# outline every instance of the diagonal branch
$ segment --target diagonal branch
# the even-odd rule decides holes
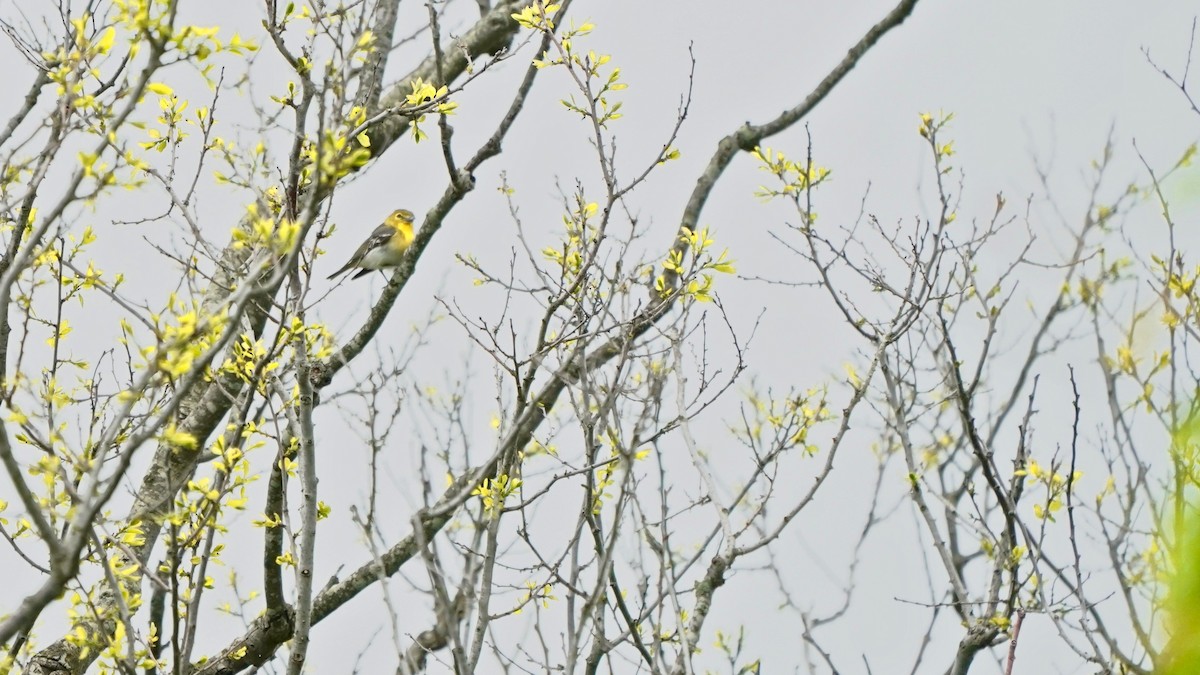
[[[761,125],[745,124],[729,135],[720,140],[716,151],[698,180],[686,206],[681,221],[681,226],[695,230],[701,212],[717,181],[739,150],[752,151],[764,139],[787,129],[802,119],[818,105],[884,35],[907,19],[919,0],[902,0],[885,17],[864,34],[846,55],[798,105],[785,111],[775,118]]]

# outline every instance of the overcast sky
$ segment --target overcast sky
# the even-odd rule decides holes
[[[961,217],[986,219],[1001,191],[1014,203],[1035,198],[1031,228],[1048,245],[1063,234],[1035,166],[1046,169],[1054,201],[1072,226],[1084,216],[1090,166],[1111,136],[1116,154],[1110,189],[1145,180],[1133,142],[1153,167],[1170,165],[1197,136],[1197,119],[1176,90],[1148,64],[1144,51],[1175,73],[1184,67],[1196,5],[1188,2],[975,2],[924,0],[903,26],[887,35],[808,119],[816,161],[835,172],[818,205],[823,224],[851,224],[869,188],[866,210],[884,222],[911,223],[931,210],[929,153],[917,131],[919,113],[944,110],[957,116],[947,132],[958,153],[952,162],[967,174]],[[689,44],[697,58],[692,111],[677,144],[683,154],[633,197],[643,224],[650,223],[649,245],[665,245],[673,235],[686,197],[718,139],[746,121],[762,122],[798,102],[892,2],[711,2],[579,3],[573,11],[598,25],[587,46],[611,54],[630,86],[616,139],[630,175],[662,144],[687,81]],[[551,238],[560,225],[556,180],[568,188],[577,177],[597,191],[600,185],[583,123],[555,105],[570,89],[564,73],[550,73],[537,84],[529,110],[506,145],[506,155],[480,172],[477,192],[448,222],[451,233],[428,260],[469,251],[503,269],[513,232],[497,187],[499,171],[506,170],[527,228]],[[868,543],[855,606],[846,619],[821,634],[845,672],[864,672],[862,654],[876,673],[907,672],[930,617],[924,593],[926,560],[912,543],[921,535],[903,505],[902,513]],[[786,288],[754,281],[719,281],[719,293],[743,336],[762,315],[752,348],[750,375],[763,387],[807,386],[841,376],[842,362],[854,358],[849,336],[818,289]],[[850,448],[816,507],[802,515],[785,539],[776,563],[794,566],[789,588],[817,615],[835,605],[849,559],[848,545],[865,518],[865,494],[873,460],[863,445]],[[735,160],[700,219],[730,251],[743,275],[797,281],[796,259],[771,238],[793,214],[752,196],[766,177],[745,155]],[[764,672],[790,672],[797,663],[797,616],[779,620],[771,576],[744,572],[732,578],[739,590],[721,596],[709,628],[731,632],[747,626],[748,654],[764,658]],[[1032,616],[1023,635],[1024,672],[1091,672],[1055,645],[1048,620]],[[426,209],[440,184],[410,167],[437,161],[435,147],[384,159],[404,180],[406,205]],[[465,289],[471,274],[422,262],[423,288],[453,297],[479,316],[495,315],[487,301]],[[942,630],[921,672],[942,672],[960,633],[952,626]],[[805,151],[805,130],[799,126],[766,143],[799,158]],[[1160,238],[1164,231],[1153,207],[1130,216],[1137,234]],[[1066,392],[1066,361],[1045,363],[1044,393]],[[490,90],[480,86],[461,98],[463,113],[489,103]],[[885,492],[894,502],[903,500],[903,471],[895,465]],[[717,435],[734,415],[733,396],[708,427]],[[372,195],[381,171],[348,189],[349,194]],[[1012,312],[1008,336],[1022,335],[1021,312]],[[1048,405],[1046,428],[1068,413]],[[487,359],[476,359],[479,380],[488,381]],[[1020,292],[1039,297],[1036,274]],[[464,122],[460,140],[489,132],[485,125],[471,133]],[[1000,672],[983,657],[973,672]],[[1195,223],[1195,200],[1178,215]],[[1020,242],[1011,240],[995,249],[1011,254]],[[481,402],[477,417],[482,423],[490,404]],[[1053,245],[1038,252],[1055,263]],[[419,308],[424,298],[416,292],[407,299]],[[440,364],[428,366],[431,379],[442,372]],[[398,329],[409,320],[394,316],[390,324]],[[1043,441],[1062,440],[1051,427]],[[356,207],[343,197],[348,215]]]
[[[835,172],[818,205],[823,224],[850,225],[870,188],[865,210],[884,222],[911,223],[931,210],[929,153],[917,131],[919,113],[944,110],[957,116],[948,131],[966,178],[961,217],[987,219],[1001,191],[1014,203],[1035,198],[1031,226],[1046,245],[1062,237],[1061,225],[1035,168],[1046,170],[1054,201],[1072,226],[1085,212],[1090,162],[1099,157],[1111,135],[1116,154],[1110,189],[1145,180],[1133,142],[1153,167],[1169,166],[1196,137],[1197,119],[1176,90],[1148,64],[1144,51],[1175,73],[1184,67],[1196,5],[1188,2],[975,2],[924,0],[903,26],[887,35],[808,119],[816,161]],[[598,25],[586,46],[611,54],[630,86],[616,139],[629,176],[662,144],[687,81],[689,44],[697,57],[692,112],[677,143],[683,157],[660,172],[632,198],[653,247],[670,241],[688,193],[718,139],[746,121],[762,122],[798,102],[892,2],[661,2],[579,3],[572,11]],[[527,228],[551,238],[560,226],[556,181],[568,188],[577,177],[598,192],[599,184],[585,126],[555,103],[571,90],[564,73],[549,72],[539,84],[501,159],[483,167],[475,195],[448,222],[449,231],[428,260],[469,251],[503,270],[513,233],[497,188],[499,171],[506,170]],[[929,618],[924,592],[926,560],[913,543],[921,535],[903,505],[902,513],[868,543],[855,606],[847,618],[821,634],[846,672],[864,672],[862,654],[877,673],[907,672]],[[841,376],[843,361],[854,359],[853,343],[819,290],[720,279],[720,294],[743,337],[762,316],[752,347],[750,375],[763,387],[807,386]],[[795,566],[790,588],[816,615],[833,607],[850,559],[848,545],[865,517],[865,494],[873,460],[864,444],[850,448],[816,507],[802,516],[786,537],[775,562]],[[767,178],[746,155],[735,160],[701,217],[747,276],[797,281],[796,260],[772,238],[794,214],[779,205],[765,205],[752,194]],[[746,624],[749,655],[763,657],[765,672],[789,672],[796,664],[797,616],[780,622],[770,575],[743,573],[734,576],[738,591],[721,596],[709,628],[731,632]],[[1024,672],[1090,672],[1054,645],[1049,621],[1032,616],[1023,639]],[[438,191],[441,178],[410,169],[437,160],[435,147],[384,159],[404,184],[404,202],[420,212]],[[422,262],[420,288],[455,298],[469,315],[495,316],[487,298],[466,289],[471,274]],[[361,209],[389,173],[376,171],[346,191],[365,200],[342,199],[346,214],[372,218],[390,206]],[[921,672],[942,672],[959,631],[944,628]],[[1045,363],[1044,394],[1067,392],[1065,359]],[[799,126],[766,143],[799,158],[805,151],[805,130]],[[1153,207],[1130,216],[1138,236],[1161,237],[1164,231]],[[486,85],[461,97],[462,114],[490,103]],[[708,423],[715,439],[735,413],[736,395]],[[885,492],[894,502],[903,500],[903,471],[895,465]],[[463,143],[489,132],[487,125],[471,130],[459,123]],[[1178,216],[1195,223],[1195,200],[1186,208],[1181,194]],[[1025,330],[1014,310],[1007,335],[1014,340]],[[491,381],[486,360],[474,360],[479,381]],[[1068,413],[1048,405],[1046,428]],[[1020,292],[1039,297],[1036,273]],[[995,250],[1011,254],[1021,241],[999,242]],[[485,422],[491,401],[480,401],[476,421]],[[983,657],[973,672],[1000,672]],[[406,299],[415,310],[426,298],[418,291]],[[1057,262],[1050,244],[1039,249],[1046,262]],[[506,78],[519,78],[519,63],[506,65]],[[428,364],[429,378],[442,376],[443,364]],[[1052,444],[1062,440],[1051,427],[1043,439]],[[389,324],[399,330],[410,321],[397,315]]]

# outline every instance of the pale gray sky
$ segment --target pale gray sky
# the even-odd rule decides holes
[[[1141,50],[1148,49],[1160,65],[1179,71],[1184,64],[1196,5],[1186,2],[961,2],[923,1],[905,24],[888,35],[809,118],[817,162],[835,171],[817,208],[829,226],[852,223],[869,184],[867,211],[888,224],[930,215],[929,154],[917,132],[919,112],[951,111],[957,116],[948,133],[958,152],[952,163],[967,172],[961,217],[986,219],[1001,191],[1015,204],[1036,195],[1032,229],[1047,244],[1062,237],[1035,172],[1035,156],[1048,168],[1054,198],[1073,225],[1084,213],[1089,162],[1100,155],[1111,130],[1117,157],[1109,188],[1145,178],[1132,147],[1133,139],[1153,167],[1171,163],[1196,139],[1197,120],[1177,93],[1148,63]],[[718,139],[745,121],[760,122],[797,103],[892,2],[701,2],[577,4],[572,11],[598,25],[586,46],[611,54],[628,82],[624,119],[615,129],[629,176],[662,144],[686,82],[689,43],[698,57],[691,114],[678,142],[682,155],[633,196],[642,224],[650,224],[649,246],[663,246],[672,237],[687,194]],[[507,171],[527,229],[553,237],[561,212],[554,181],[600,187],[584,124],[555,104],[571,90],[564,74],[551,72],[537,84],[527,113],[506,144],[506,155],[481,170],[476,194],[454,215],[430,262],[468,251],[504,270],[513,231],[497,187],[499,171]],[[914,543],[919,531],[907,505],[867,544],[854,606],[847,618],[820,632],[843,672],[865,672],[864,657],[875,673],[907,672],[929,618],[924,589],[926,560]],[[807,386],[841,376],[842,363],[855,355],[822,292],[723,279],[717,283],[725,306],[744,337],[762,313],[751,354],[751,376],[763,387]],[[832,483],[785,537],[775,561],[787,570],[789,589],[817,615],[835,604],[849,560],[849,545],[863,522],[872,457],[862,444],[843,453]],[[761,203],[752,192],[768,178],[743,155],[735,160],[701,217],[748,275],[795,280],[796,260],[768,235],[782,232],[787,209]],[[707,627],[730,633],[747,626],[747,655],[763,657],[764,672],[790,672],[797,665],[798,617],[777,611],[773,580],[766,573],[736,573]],[[435,194],[441,179],[411,167],[437,163],[435,147],[385,158],[390,169],[365,178],[346,192],[370,198],[379,182],[402,176],[405,203],[422,210],[421,195]],[[1091,672],[1054,643],[1050,622],[1036,615],[1028,620],[1022,643],[1023,672]],[[454,297],[469,315],[495,316],[494,304],[466,285],[471,275],[422,262],[422,290]],[[942,672],[961,633],[951,620],[941,627],[920,672]],[[736,452],[736,446],[718,441],[739,402],[735,394],[707,422],[712,453]],[[490,103],[491,90],[480,86],[463,96],[458,141],[473,138],[466,114]],[[767,143],[799,158],[805,151],[805,131],[798,126]],[[1066,361],[1046,365],[1043,392],[1065,392]],[[1133,216],[1135,230],[1162,236],[1153,207]],[[901,465],[893,465],[884,493],[895,504],[905,490]],[[1061,442],[1053,423],[1069,412],[1047,410],[1044,443]],[[479,387],[492,390],[486,358],[473,359]],[[359,632],[348,622],[322,628],[352,643]],[[1026,332],[1014,310],[1007,335],[1013,341]],[[494,405],[488,394],[475,409],[481,425]],[[1038,298],[1037,276],[1017,293]],[[392,317],[390,327],[402,332],[411,313]],[[972,672],[1000,672],[983,657]],[[434,361],[424,368],[434,380],[446,367]],[[413,291],[404,304],[420,308],[425,297]],[[1097,491],[1104,479],[1097,471],[1085,491]],[[518,77],[519,62],[505,66],[508,79]],[[1195,202],[1180,215],[1195,223]],[[1042,247],[1043,260],[1054,263],[1053,248]],[[702,641],[715,660],[711,631]],[[419,629],[426,619],[418,612],[410,629]],[[459,329],[445,323],[441,334],[453,336]],[[1012,255],[1018,241],[996,247]]]

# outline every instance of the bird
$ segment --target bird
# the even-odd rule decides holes
[[[351,278],[357,279],[375,270],[397,266],[402,262],[404,254],[414,239],[413,225],[415,216],[411,211],[404,209],[396,209],[369,236],[352,255],[346,264],[327,278],[332,279],[351,269],[360,269]]]

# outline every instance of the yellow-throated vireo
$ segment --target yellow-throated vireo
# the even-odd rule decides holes
[[[372,271],[397,266],[402,262],[405,252],[412,243],[414,236],[413,227],[414,215],[410,210],[399,209],[392,212],[381,225],[376,228],[354,253],[346,264],[327,278],[331,279],[351,269],[360,269],[350,278],[358,278]]]

